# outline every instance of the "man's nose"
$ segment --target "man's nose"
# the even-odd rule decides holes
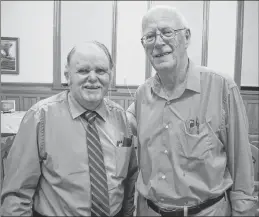
[[[157,33],[156,36],[155,43],[155,47],[164,45],[165,43],[162,37],[161,33]]]
[[[96,81],[97,79],[97,75],[95,71],[93,70],[89,72],[88,75],[88,80],[92,81]]]

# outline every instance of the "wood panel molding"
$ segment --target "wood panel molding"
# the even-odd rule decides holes
[[[111,86],[114,87],[115,87],[116,83],[116,72],[117,54],[117,34],[118,16],[118,10],[117,1],[113,1],[113,13],[112,30],[112,47],[111,54],[114,65],[113,70],[112,81]]]
[[[61,86],[61,1],[57,0],[59,1],[54,1],[54,11],[53,30],[53,88],[59,89]]]
[[[145,79],[147,79],[152,76],[152,66],[147,56],[145,54],[145,70],[146,68],[145,73]],[[152,6],[153,2],[152,1],[148,1],[147,4],[147,10],[149,10]],[[144,49],[143,52],[145,52]]]
[[[241,80],[242,62],[242,57],[243,39],[243,32],[244,14],[244,1],[242,0],[241,1],[237,1],[237,6],[236,25],[236,33],[235,50],[234,75],[234,79],[239,88],[240,88],[241,84]]]
[[[207,66],[208,54],[208,49],[209,31],[209,17],[210,1],[203,1],[203,24],[202,41],[202,48],[201,61],[201,65],[206,66]]]

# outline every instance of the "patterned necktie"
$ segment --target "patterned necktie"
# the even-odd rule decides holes
[[[89,163],[89,167],[91,187],[91,195],[92,199],[91,212],[91,216],[110,216],[109,200],[107,180],[106,171],[105,169],[102,148],[100,140],[97,129],[94,122],[97,115],[97,113],[93,111],[88,111],[84,113],[84,118],[88,121],[87,132],[88,159]]]

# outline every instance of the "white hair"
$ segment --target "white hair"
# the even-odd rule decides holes
[[[164,12],[166,11],[170,13],[175,15],[177,20],[179,20],[183,26],[185,28],[189,29],[189,25],[182,13],[176,8],[171,6],[165,5],[157,5],[148,10],[148,11],[144,16],[142,20],[142,30],[145,22],[145,21],[149,15],[155,12],[162,11],[160,12]]]

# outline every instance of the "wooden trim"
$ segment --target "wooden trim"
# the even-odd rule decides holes
[[[209,31],[209,17],[210,1],[203,1],[203,24],[202,41],[202,52],[201,57],[202,55],[201,61],[201,65],[206,66],[207,66],[208,54],[208,49]]]
[[[234,79],[239,88],[240,88],[241,84],[241,80],[242,62],[242,58],[243,40],[243,30],[244,12],[244,1],[237,1],[237,6],[236,25],[236,33],[235,52]]]
[[[248,91],[255,91],[259,92],[259,86],[240,86],[240,90],[243,91],[241,90]]]
[[[58,1],[54,1],[54,11],[53,30],[53,89],[57,89],[61,88],[61,1],[59,0]]]
[[[21,95],[26,94],[35,94],[33,95],[43,94],[52,95],[68,89],[69,88],[65,88],[53,89],[51,83],[25,83],[19,82],[21,83],[10,82],[6,82],[2,84],[2,93],[6,95],[10,95],[17,94]],[[119,88],[113,88],[109,89],[109,93],[112,91],[116,98],[116,96],[130,96],[128,89],[129,89],[132,95],[132,93],[134,94],[137,88],[138,87],[130,87],[122,86]]]
[[[2,93],[5,94],[12,94],[16,93],[23,94],[29,94],[33,93],[38,94],[43,94],[48,93],[57,92],[59,91],[53,91],[52,88],[52,84],[50,83],[20,83],[10,82],[6,82],[2,84]]]
[[[146,66],[145,75],[145,79],[147,79],[152,76],[152,66],[147,56],[145,54],[145,68]],[[152,7],[152,3],[154,2],[150,1],[147,1],[147,11]]]
[[[117,49],[117,24],[118,10],[117,1],[113,1],[113,8],[112,25],[112,49],[111,53],[114,65],[113,69],[113,73],[111,86],[113,89],[116,85],[116,71]]]
[[[1,175],[0,182],[0,195],[2,192],[3,176],[3,161],[1,157],[0,164],[0,177]],[[1,67],[1,63],[0,66],[0,94],[2,97],[2,92],[1,77],[1,71],[2,73]],[[0,153],[1,155],[2,156],[2,149],[1,147]],[[1,132],[0,135],[0,141],[2,141],[1,136]],[[1,10],[1,5],[3,4],[0,4],[0,12]],[[1,22],[1,17],[3,16],[0,16],[0,24]],[[1,119],[1,114],[0,117],[0,121],[2,124]],[[0,133],[1,131],[1,123],[0,125]],[[1,28],[0,30],[0,37],[1,35]],[[0,45],[1,43],[1,36],[0,38]],[[1,107],[3,106],[0,106],[0,113],[1,111]],[[1,100],[1,96],[0,98]]]

